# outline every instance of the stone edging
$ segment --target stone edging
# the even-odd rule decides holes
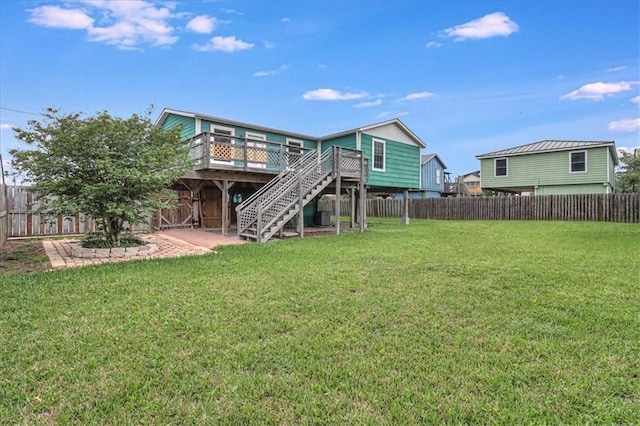
[[[71,249],[71,257],[90,259],[93,258],[126,258],[140,256],[148,256],[154,253],[159,249],[156,243],[145,241],[145,245],[134,247],[102,248],[85,248],[81,246],[81,242],[73,242],[68,244]]]

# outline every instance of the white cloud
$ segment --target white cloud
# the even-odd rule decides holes
[[[606,97],[621,92],[631,90],[633,82],[622,81],[615,83],[609,83],[597,82],[584,85],[578,89],[560,97],[560,99],[569,99],[573,100],[580,99],[602,100]]]
[[[14,126],[10,124],[6,123],[1,123],[0,126],[0,130],[12,130]]]
[[[631,102],[638,104],[640,104],[640,95],[638,96],[637,96],[631,99]]]
[[[289,65],[284,65],[272,70],[262,71],[258,71],[253,74],[254,77],[263,77],[272,76],[280,74],[285,71],[289,68]]]
[[[215,17],[211,17],[206,15],[201,15],[193,18],[188,22],[186,28],[190,31],[197,33],[204,34],[209,34],[213,32],[217,25],[217,21]]]
[[[166,46],[174,44],[179,38],[173,34],[175,29],[168,23],[170,19],[180,18],[180,15],[175,15],[170,11],[175,5],[166,2],[164,7],[145,1],[129,1],[103,0],[101,1],[86,1],[82,3],[83,7],[74,7],[62,8],[58,6],[41,6],[30,10],[30,22],[44,27],[78,29],[83,29],[87,31],[88,40],[92,42],[99,42],[116,46],[123,49],[133,49],[142,44],[148,44],[154,46]]]
[[[267,49],[271,49],[275,47],[275,43],[272,42],[267,40],[264,40],[263,42],[263,46]]]
[[[633,147],[618,147],[618,151],[621,155],[622,152],[626,152],[627,153],[632,154],[635,152],[640,152],[640,145]]]
[[[357,104],[353,105],[356,108],[364,108],[378,106],[382,104],[382,100],[381,99],[377,99],[373,101],[363,102],[361,102]]]
[[[442,43],[437,42],[435,41],[431,41],[426,44],[426,48],[437,48],[442,47]]]
[[[388,117],[399,117],[409,115],[409,112],[403,111],[396,111],[398,112],[390,111],[384,111],[376,115],[377,120],[378,119],[384,119]]]
[[[422,99],[433,97],[434,95],[433,93],[426,91],[422,91],[424,92],[420,92],[412,93],[402,98],[402,100],[406,100],[408,101]]]
[[[359,99],[363,98],[367,96],[367,92],[361,92],[357,93],[351,92],[343,92],[337,91],[333,89],[321,88],[322,89],[313,90],[305,92],[302,96],[304,100],[312,100],[335,101],[352,100]]]
[[[238,11],[234,9],[223,9],[223,13],[224,12],[228,14],[231,14],[239,16],[242,16],[243,14],[243,13]]]
[[[615,121],[610,122],[608,126],[609,130],[619,132],[631,132],[640,131],[640,118],[633,119],[623,119]]]
[[[610,68],[606,71],[610,72],[614,72],[624,70],[626,69],[626,66],[618,66],[620,67],[616,67]]]
[[[442,31],[441,35],[452,38],[456,41],[462,41],[474,39],[482,39],[500,36],[506,37],[517,31],[520,27],[506,15],[501,12],[495,12],[484,16],[480,18],[463,24],[448,28]]]
[[[205,52],[214,51],[220,51],[228,53],[250,49],[255,46],[253,43],[249,43],[238,39],[234,36],[223,37],[221,36],[212,37],[207,44],[203,45],[194,44],[193,47],[196,50]]]
[[[281,22],[285,23],[287,22],[291,22],[291,18],[287,17],[283,17],[282,19],[281,17]]]
[[[29,22],[33,23],[40,26],[54,28],[79,29],[86,29],[92,27],[94,19],[89,16],[81,9],[65,9],[58,6],[41,6],[34,9],[29,10],[30,14]]]

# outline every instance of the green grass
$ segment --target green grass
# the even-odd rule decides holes
[[[636,423],[640,417],[640,226],[627,224],[538,222],[455,222],[414,220],[404,228],[395,220],[372,219],[368,232],[220,248],[216,254],[178,259],[139,261],[3,278],[0,287],[0,418],[6,424],[69,423],[150,423],[397,424],[452,423]]]

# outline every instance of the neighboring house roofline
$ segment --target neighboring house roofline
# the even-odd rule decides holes
[[[421,156],[421,165],[425,164],[434,158],[437,158],[442,165],[445,170],[447,166],[442,159],[437,153],[432,153],[430,154],[425,154]]]
[[[422,148],[426,148],[426,144],[405,125],[402,121],[397,118],[386,121],[365,126],[336,133],[321,137],[320,140],[323,141],[336,138],[358,132],[363,132],[380,127],[386,126],[390,124],[395,124],[399,126],[405,134],[407,134],[412,141]]]
[[[170,114],[178,115],[186,117],[203,119],[209,121],[227,125],[234,127],[242,127],[265,132],[274,133],[301,139],[317,142],[318,138],[313,136],[263,126],[208,115],[165,108],[164,109],[156,121],[154,126],[161,126],[168,116]]]
[[[479,160],[500,157],[505,157],[535,154],[548,152],[569,151],[602,147],[608,147],[615,164],[618,164],[618,158],[615,146],[615,141],[586,141],[564,140],[545,140],[496,151],[478,155],[475,156]]]

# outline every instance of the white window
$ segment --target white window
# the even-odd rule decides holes
[[[295,162],[302,156],[303,141],[301,140],[286,138],[286,158],[287,166],[291,166]]]
[[[579,151],[575,152],[570,152],[570,173],[579,173],[587,171],[587,155],[586,151]]]
[[[210,152],[212,163],[221,164],[233,164],[233,149],[234,139],[233,137],[235,132],[233,128],[230,128],[211,124],[210,131],[212,134]]]
[[[245,135],[246,140],[247,160],[247,167],[260,168],[266,168],[268,160],[268,153],[265,143],[260,143],[266,141],[266,135],[248,132]]]
[[[442,170],[438,169],[436,171],[436,184],[441,184],[441,171]]]
[[[373,139],[372,144],[372,153],[373,161],[372,170],[376,171],[380,171],[384,172],[386,163],[386,145],[384,140]]]
[[[495,176],[497,177],[506,176],[508,175],[507,168],[507,158],[500,158],[494,160],[494,164]]]

